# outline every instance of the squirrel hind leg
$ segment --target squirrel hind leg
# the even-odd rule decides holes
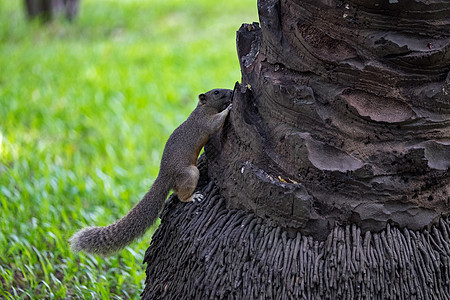
[[[192,201],[192,197],[198,182],[199,176],[199,171],[196,166],[192,165],[191,166],[185,167],[182,171],[178,173],[176,177],[174,190],[180,201],[184,202],[188,202]]]
[[[204,196],[201,192],[196,192],[193,194],[192,195],[190,199],[192,199],[189,201],[195,202],[199,202],[203,201],[205,197]]]

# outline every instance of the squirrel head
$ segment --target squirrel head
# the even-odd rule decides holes
[[[231,102],[233,94],[233,91],[228,89],[214,89],[202,94],[199,95],[199,106],[204,106],[216,109],[217,111],[221,111],[225,109]]]

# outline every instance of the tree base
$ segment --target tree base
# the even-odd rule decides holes
[[[324,241],[319,242],[298,232],[286,230],[254,214],[226,207],[226,202],[215,185],[205,177],[205,167],[198,189],[205,195],[205,201],[192,203],[182,203],[172,195],[168,201],[161,218],[161,224],[155,233],[145,256],[147,280],[141,299],[380,299],[450,299],[450,221],[448,217],[440,220],[439,225],[419,232],[389,226],[379,233],[362,233],[356,225],[336,226]]]

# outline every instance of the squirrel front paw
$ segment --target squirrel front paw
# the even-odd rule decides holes
[[[229,104],[227,108],[229,110],[233,109],[232,108],[232,104]]]

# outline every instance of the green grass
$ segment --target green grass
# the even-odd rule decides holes
[[[0,1],[0,299],[138,299],[144,284],[145,275],[142,260],[154,228],[142,239],[110,258],[71,253],[67,240],[74,232],[87,225],[107,225],[125,214],[144,194],[156,176],[164,143],[174,128],[186,118],[197,102],[197,94],[213,88],[230,88],[241,78],[235,48],[235,33],[242,23],[257,21],[256,1],[244,0],[211,1],[205,0],[182,1],[178,0],[154,1],[123,0],[105,1],[82,0],[80,15],[73,24],[60,19],[45,26],[27,22],[23,14],[22,1]]]

